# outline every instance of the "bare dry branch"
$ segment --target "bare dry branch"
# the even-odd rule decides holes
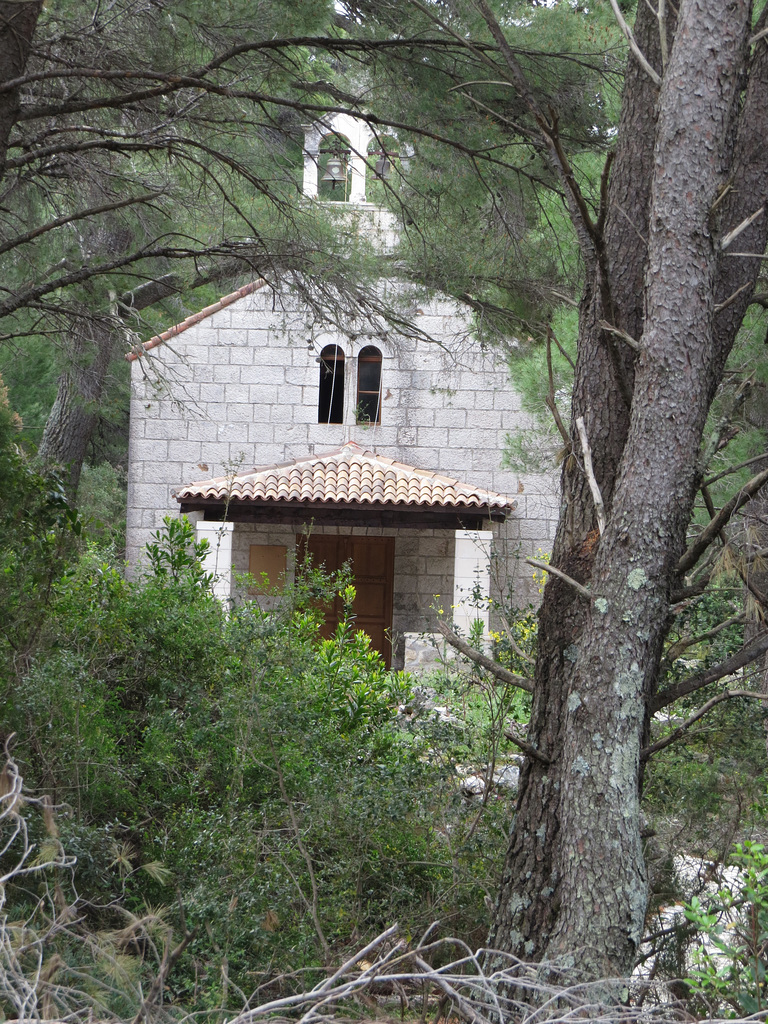
[[[599,320],[598,326],[609,333],[613,334],[620,338],[635,351],[639,352],[641,348],[640,343],[625,331],[612,325],[604,320]]]
[[[553,575],[575,589],[580,595],[591,601],[592,595],[588,589],[568,575],[555,567],[547,563],[540,560],[529,557],[525,559],[527,564]]]
[[[547,406],[551,413],[562,438],[566,446],[567,450],[571,450],[572,445],[570,437],[563,422],[556,404],[551,353],[551,342],[554,336],[548,324],[547,326],[547,346],[546,351],[548,374],[549,389],[545,401]]]
[[[585,471],[595,506],[599,532],[602,537],[606,525],[605,508],[601,492],[594,473],[590,448],[583,417],[577,417],[576,424],[582,448]]]
[[[715,305],[714,310],[715,313],[719,313],[726,309],[746,290],[754,285],[754,281],[747,281],[737,289],[725,300]]]
[[[449,644],[460,653],[504,682],[529,692],[533,692],[533,684],[531,680],[510,671],[491,658],[474,649],[454,633],[445,622],[438,620],[438,629]]]
[[[749,216],[745,218],[732,230],[725,235],[722,240],[720,246],[723,251],[751,225],[756,220],[764,213],[765,207],[764,205]]]
[[[637,43],[633,33],[623,16],[618,4],[617,0],[610,0],[611,6],[620,29],[624,35],[628,42],[631,50],[641,66],[657,87],[661,86],[661,78],[647,60]]]
[[[669,53],[668,46],[667,21],[667,15],[666,0],[658,0],[658,4],[657,17],[659,25],[660,47],[661,52],[662,68],[666,68]]]

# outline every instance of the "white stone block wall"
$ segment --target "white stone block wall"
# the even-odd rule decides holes
[[[511,495],[519,505],[505,525],[493,527],[495,548],[502,562],[517,548],[525,555],[552,546],[558,508],[555,478],[513,474],[501,466],[505,434],[528,426],[518,397],[511,388],[504,360],[497,353],[480,351],[471,338],[467,316],[449,299],[418,300],[414,323],[433,334],[435,343],[389,335],[385,339],[351,330],[349,335],[319,326],[291,292],[276,293],[265,287],[224,308],[133,362],[128,494],[128,557],[135,566],[151,533],[162,525],[163,515],[179,513],[172,492],[183,484],[332,450],[350,439],[387,457]],[[395,572],[404,577],[400,609],[402,628],[418,632],[430,622],[429,595],[454,593],[441,564],[453,566],[452,531],[401,531]],[[366,427],[354,424],[358,351],[371,343],[382,351],[382,423]],[[327,344],[338,344],[345,353],[344,424],[317,424],[320,350]],[[506,560],[521,605],[532,597],[532,570],[513,559]],[[243,535],[239,524],[233,536],[235,559]],[[492,592],[498,592],[503,573],[493,573]],[[384,282],[383,291],[398,287]]]

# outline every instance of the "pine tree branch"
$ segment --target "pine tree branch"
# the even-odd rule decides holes
[[[58,228],[81,220],[111,212],[131,206],[147,203],[163,195],[163,191],[155,191],[95,207],[87,208],[67,216],[58,217],[32,230],[0,244],[0,255],[36,239],[42,235]]]
[[[671,644],[664,658],[664,664],[670,665],[692,647],[716,636],[723,630],[732,625],[741,624],[747,620],[744,612],[730,617],[706,632],[693,637],[685,637]]]
[[[510,45],[498,21],[485,0],[474,1],[497,45],[513,84],[537,126],[552,165],[566,191],[572,221],[579,236],[584,259],[594,258],[599,239],[596,227],[559,138],[557,115],[551,107],[548,121],[531,87],[514,50]],[[476,49],[475,44],[463,38],[419,0],[412,0],[415,7],[423,13],[434,23],[472,50]],[[487,65],[495,66],[485,53],[479,54]]]
[[[677,700],[699,690],[713,682],[732,674],[755,661],[768,650],[768,633],[761,638],[724,661],[703,672],[683,680],[657,694],[651,701],[651,713],[654,713],[672,704]]]
[[[677,564],[676,571],[681,574],[686,572],[693,567],[701,556],[736,512],[755,496],[768,481],[768,470],[763,470],[744,485],[729,501],[701,532],[682,557]]]
[[[705,716],[716,706],[726,700],[737,697],[752,698],[765,701],[767,694],[744,690],[727,690],[712,698],[669,734],[658,741],[641,750],[641,761],[647,761],[650,757],[669,746],[681,738],[684,733],[694,724]]]
[[[753,457],[733,466],[729,467],[721,472],[704,480],[702,485],[708,487],[721,479],[757,462],[768,460],[768,455],[764,452],[759,455]]]

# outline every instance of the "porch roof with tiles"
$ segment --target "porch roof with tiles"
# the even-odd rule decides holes
[[[309,520],[338,525],[414,526],[476,529],[489,520],[502,522],[517,504],[508,496],[430,471],[404,464],[366,449],[353,440],[338,448],[320,455],[309,455],[287,463],[257,468],[247,473],[194,482],[178,489],[174,494],[183,512],[203,511],[206,519],[229,519],[234,521],[302,523]]]

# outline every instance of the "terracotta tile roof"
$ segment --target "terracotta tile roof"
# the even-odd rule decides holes
[[[181,322],[160,334],[137,346],[125,356],[126,360],[131,361],[141,357],[144,353],[180,334],[217,312],[240,299],[264,287],[267,283],[263,278],[248,284],[235,291],[224,296],[216,302],[191,315]]]
[[[325,454],[307,456],[289,463],[258,468],[249,473],[195,482],[179,489],[174,495],[180,503],[203,499],[212,502],[276,502],[400,505],[413,505],[443,508],[482,508],[508,512],[516,507],[516,502],[508,496],[429,471],[418,469],[376,454],[353,441]]]

